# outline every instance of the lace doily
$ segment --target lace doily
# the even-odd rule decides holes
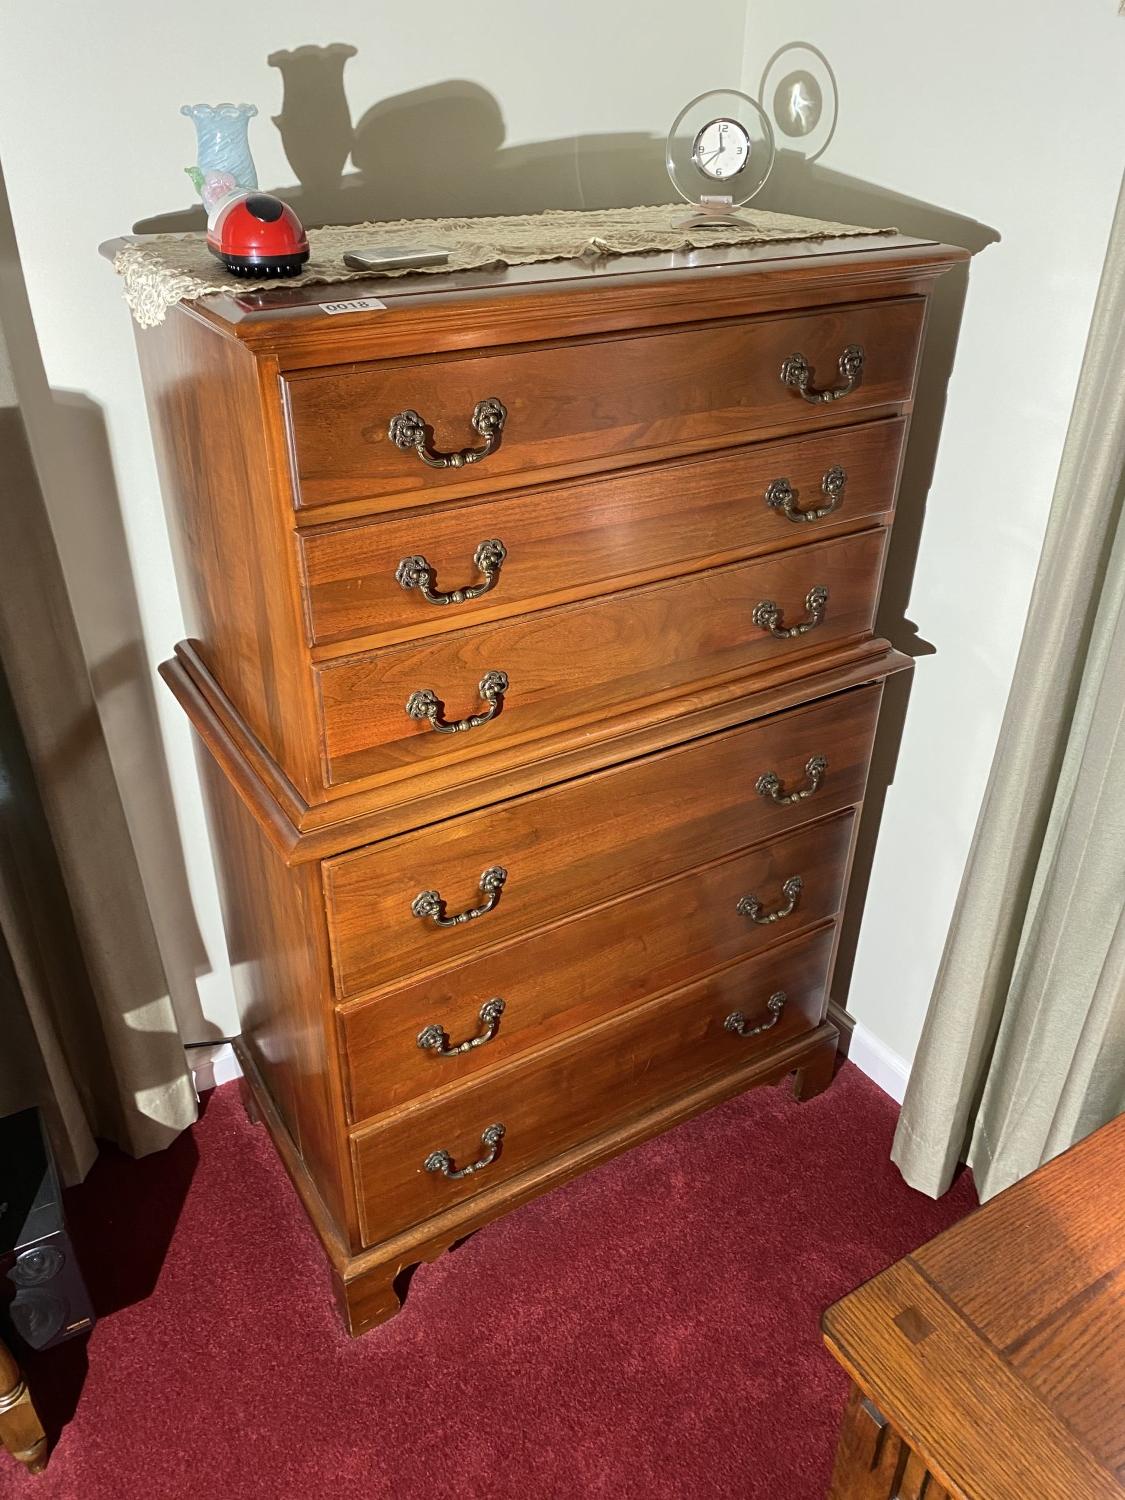
[[[893,232],[762,211],[743,210],[744,222],[717,229],[686,229],[675,224],[690,210],[682,204],[599,211],[554,211],[522,216],[393,221],[309,230],[310,258],[299,275],[250,281],[230,274],[208,250],[202,233],[153,235],[119,249],[113,263],[123,281],[126,300],[138,324],[149,328],[163,322],[168,309],[181,301],[224,292],[244,292],[250,287],[341,283],[381,276],[434,273],[517,265],[545,261],[746,244],[808,240]],[[447,250],[448,262],[430,267],[377,273],[351,270],[342,263],[344,250],[384,246],[416,245]]]

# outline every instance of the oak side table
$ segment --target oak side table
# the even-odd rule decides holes
[[[1124,1114],[827,1310],[822,1324],[827,1347],[853,1379],[829,1500],[1122,1500],[1125,1495],[1125,1121]]]

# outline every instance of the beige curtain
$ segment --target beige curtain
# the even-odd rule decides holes
[[[970,1162],[982,1200],[995,1194],[1125,1109],[1125,309],[1125,192],[1114,224],[1023,641],[987,790],[896,1136],[893,1156],[909,1184],[934,1196],[946,1190],[959,1159]]]
[[[195,1119],[195,1098],[134,856],[28,444],[0,327],[0,1115],[33,1105],[42,1106],[64,1176],[71,1183],[86,1173],[96,1154],[95,1136],[106,1137],[136,1155],[159,1149]]]

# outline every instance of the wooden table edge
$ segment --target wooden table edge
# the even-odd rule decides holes
[[[1125,1485],[1083,1445],[1077,1436],[942,1292],[910,1254],[824,1310],[820,1327],[826,1348],[882,1416],[956,1500],[1121,1500],[1125,1500]],[[857,1348],[864,1335],[854,1326],[845,1326],[857,1309],[884,1292],[904,1310],[924,1304],[923,1321],[988,1377],[977,1380],[962,1413],[962,1429],[981,1436],[966,1444],[963,1456],[949,1451],[959,1441],[942,1430],[941,1422],[927,1424],[924,1407],[908,1402],[895,1380],[902,1367],[886,1357],[887,1348],[866,1355]],[[998,1412],[988,1398],[998,1391],[1034,1409],[1036,1433],[1045,1439],[1047,1455],[1058,1467],[1038,1476],[1038,1489],[1011,1488],[997,1462],[1003,1447],[996,1441]],[[927,1375],[935,1390],[948,1390],[954,1363],[949,1348],[936,1340],[927,1351],[937,1367]],[[900,1327],[895,1327],[904,1356],[930,1342],[928,1334],[915,1341]]]

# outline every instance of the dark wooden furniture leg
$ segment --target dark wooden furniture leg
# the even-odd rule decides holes
[[[834,1032],[819,1045],[815,1051],[795,1072],[793,1090],[796,1100],[804,1102],[823,1092],[833,1080],[837,1061],[839,1036]]]
[[[0,1444],[32,1473],[43,1471],[47,1461],[47,1439],[19,1365],[5,1344],[0,1340]]]

